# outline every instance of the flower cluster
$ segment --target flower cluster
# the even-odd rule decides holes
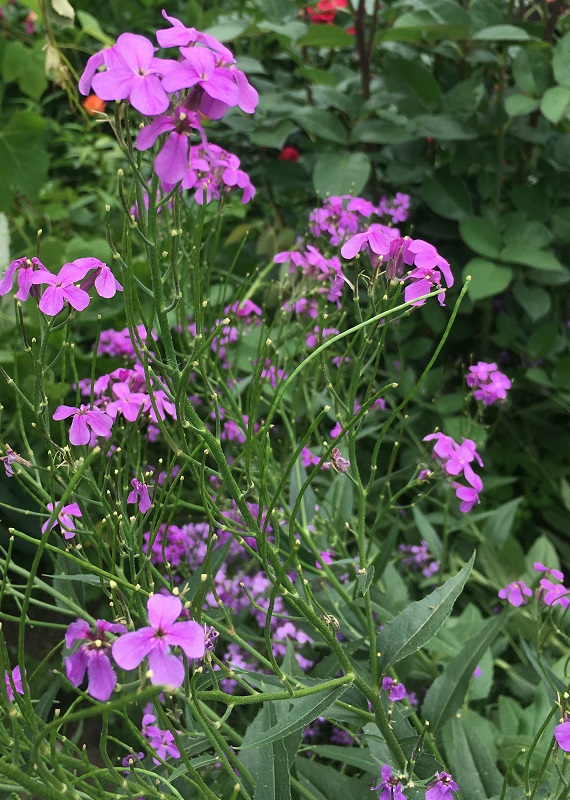
[[[66,673],[70,682],[77,687],[82,683],[87,671],[88,683],[87,690],[91,696],[100,701],[108,700],[116,686],[117,678],[111,662],[111,656],[119,667],[128,670],[136,669],[146,656],[149,666],[148,676],[153,685],[164,685],[176,690],[183,684],[185,668],[180,658],[171,652],[172,647],[180,647],[188,659],[201,659],[205,654],[205,636],[203,627],[191,620],[176,622],[182,613],[182,602],[175,595],[159,594],[149,598],[147,607],[150,626],[131,632],[121,623],[110,623],[104,620],[97,620],[94,633],[87,621],[79,619],[69,625],[65,638],[66,647],[71,650],[77,641],[81,642],[78,648],[65,658]],[[113,642],[108,640],[108,633],[118,636]]]
[[[38,258],[22,257],[11,262],[0,281],[0,296],[4,296],[12,290],[14,279],[17,275],[18,291],[15,296],[17,300],[26,301],[30,294],[38,299],[40,311],[48,316],[57,316],[66,303],[77,311],[83,311],[90,303],[89,290],[93,285],[101,298],[111,299],[122,287],[113,275],[109,266],[94,257],[80,258],[63,265],[57,275],[50,272]],[[46,284],[46,289],[42,292],[35,287]]]
[[[503,373],[499,371],[496,364],[480,361],[475,365],[470,367],[466,379],[467,385],[474,390],[473,395],[477,401],[479,401],[486,405],[491,405],[496,402],[504,402],[507,395],[507,391],[511,388],[512,384],[511,380]]]
[[[415,571],[420,571],[425,578],[430,577],[438,571],[440,566],[439,561],[433,559],[428,550],[428,546],[426,541],[422,540],[420,545],[407,545],[403,544],[399,546],[399,550],[402,555],[402,564]]]
[[[346,9],[348,5],[348,0],[319,0],[315,7],[307,7],[305,12],[309,20],[312,24],[332,24],[337,13],[340,10]]]
[[[483,463],[476,449],[476,444],[472,440],[463,438],[462,444],[458,444],[450,437],[439,432],[425,436],[423,441],[435,441],[433,452],[433,457],[439,461],[444,472],[448,475],[454,477],[462,475],[469,485],[466,486],[455,481],[451,482],[457,497],[461,502],[459,511],[466,512],[470,511],[475,504],[480,502],[479,494],[483,487],[481,479],[473,470],[471,464],[474,460],[482,467]]]
[[[380,790],[379,800],[406,800],[403,790],[403,786],[402,782],[406,776],[393,773],[392,769],[388,764],[384,764],[381,769],[381,781],[378,785],[373,787],[372,791]],[[454,792],[458,792],[458,786],[449,773],[442,771],[436,773],[425,794],[425,800],[452,800]]]
[[[546,573],[558,582],[554,583],[547,578],[540,579],[537,595],[547,606],[554,606],[559,605],[565,610],[570,606],[570,590],[563,584],[564,578],[564,573],[557,569],[552,569],[539,562],[534,562],[534,569],[540,573]],[[533,591],[520,579],[507,585],[498,592],[499,597],[515,607],[519,607],[527,602],[525,598],[533,596]]]
[[[230,107],[238,107],[246,113],[254,113],[259,97],[243,72],[237,68],[232,52],[213,37],[183,24],[163,11],[163,16],[172,27],[156,31],[158,44],[164,48],[177,48],[177,59],[155,57],[156,49],[147,37],[130,33],[122,33],[114,46],[98,52],[89,59],[79,83],[79,91],[86,96],[91,88],[102,101],[127,101],[141,114],[155,119],[140,130],[136,143],[137,149],[144,151],[152,148],[160,136],[167,135],[155,160],[155,169],[164,191],[180,183],[184,189],[194,188],[197,202],[209,202],[212,197],[219,197],[220,191],[237,186],[244,190],[243,202],[247,202],[255,193],[247,175],[239,169],[239,159],[207,141],[200,116],[217,120],[223,117]],[[196,133],[200,138],[201,146],[191,146],[190,137]]]

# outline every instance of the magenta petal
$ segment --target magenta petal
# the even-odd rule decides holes
[[[200,112],[210,119],[214,120],[221,119],[228,110],[228,104],[219,100],[211,98],[207,93],[204,93],[199,108]]]
[[[155,160],[155,171],[163,183],[175,184],[181,181],[184,177],[188,168],[188,156],[189,140],[186,134],[180,134],[173,131],[168,137],[160,152]]]
[[[88,258],[83,259],[78,259],[74,262],[69,262],[64,264],[58,273],[57,280],[61,285],[66,286],[82,280],[93,267],[89,262],[98,262],[97,266],[101,267],[102,263],[97,261],[99,260]]]
[[[90,298],[88,293],[78,287],[70,285],[63,290],[63,294],[72,307],[79,311],[83,311],[89,304]]]
[[[235,106],[239,98],[239,91],[233,79],[232,74],[228,69],[219,68],[215,70],[214,74],[209,80],[202,83],[204,89],[210,97],[225,103],[230,106]]]
[[[114,49],[120,56],[133,73],[137,73],[141,69],[148,69],[156,49],[148,39],[141,35],[129,33],[123,33],[118,38]]]
[[[136,149],[143,151],[151,148],[154,144],[156,140],[161,134],[174,129],[174,122],[169,116],[161,116],[154,120],[151,124],[146,126],[139,131],[135,145]]]
[[[172,625],[165,638],[168,644],[174,646],[180,646],[188,658],[199,658],[203,657],[205,650],[205,638],[204,629],[199,623],[192,621],[184,621]]]
[[[69,435],[70,443],[76,446],[88,444],[90,436],[85,415],[81,414],[74,415],[71,425]]]
[[[239,93],[239,100],[238,104],[240,109],[246,113],[253,113],[258,103],[259,98],[258,93],[251,85],[242,71],[238,70],[234,70],[233,73],[235,77]]]
[[[554,731],[554,735],[558,744],[562,750],[566,752],[570,752],[570,721],[565,721],[557,726]]]
[[[176,689],[180,687],[184,680],[185,670],[182,661],[177,657],[167,652],[163,651],[162,647],[156,647],[148,656],[149,667],[152,672],[151,683],[154,685],[164,685]]]
[[[364,232],[360,234],[357,234],[349,239],[341,248],[341,254],[344,259],[352,259],[360,251],[367,241],[367,236]]]
[[[113,298],[117,290],[117,283],[110,269],[108,267],[101,270],[95,281],[95,288],[100,297],[107,299]]]
[[[88,693],[97,700],[104,701],[108,700],[117,682],[116,675],[112,667],[108,657],[102,650],[92,650],[90,653],[87,667],[88,681]]]
[[[83,73],[79,81],[78,87],[81,94],[88,95],[92,84],[92,81],[99,67],[104,65],[105,52],[103,49],[89,58]]]
[[[154,630],[148,626],[137,631],[131,632],[122,636],[115,641],[112,646],[112,655],[117,664],[122,668],[128,670],[136,668],[155,646]]]
[[[87,666],[87,656],[84,648],[80,647],[76,652],[65,659],[65,665],[67,678],[74,686],[78,687],[83,680]]]
[[[14,275],[18,267],[18,263],[14,260],[6,270],[3,277],[0,281],[0,296],[3,296],[10,292],[12,288]]]
[[[133,73],[125,69],[118,69],[96,74],[93,79],[93,88],[98,97],[106,101],[119,100],[123,100],[129,97],[134,76]]]
[[[404,293],[404,299],[406,303],[414,301],[414,305],[423,305],[425,302],[425,297],[422,301],[417,299],[428,294],[432,288],[432,284],[426,279],[415,281],[407,286]]]
[[[63,291],[60,288],[49,286],[44,292],[40,300],[39,305],[40,310],[45,314],[49,316],[55,316],[62,310],[64,303]],[[34,283],[38,283],[40,281],[34,281]]]
[[[169,100],[162,86],[159,78],[153,74],[149,74],[144,76],[135,75],[133,81],[129,99],[132,106],[142,114],[149,116],[155,116],[161,114],[167,110],[169,105]]]
[[[70,650],[74,643],[77,639],[85,639],[90,632],[90,627],[87,621],[80,619],[78,619],[68,626],[65,636],[65,646]]]
[[[16,294],[16,298],[24,302],[28,299],[32,284],[33,268],[21,268],[18,274],[18,291]]]
[[[86,414],[87,424],[97,436],[108,436],[111,430],[113,423],[113,419],[104,412],[94,409]]]
[[[46,270],[39,270],[34,272],[31,279],[31,283],[34,285],[47,284],[54,286],[57,284],[58,278],[50,272]]]
[[[176,67],[171,68],[162,80],[162,87],[167,92],[175,92],[183,89],[190,88],[201,81],[201,75],[191,65],[186,62],[181,64],[176,63]]]
[[[179,598],[173,595],[168,595],[156,594],[149,598],[147,604],[148,616],[150,624],[155,630],[161,629],[163,632],[167,632],[182,612],[182,604]]]
[[[77,413],[79,409],[78,408],[65,405],[60,405],[55,411],[52,418],[57,421],[65,419],[72,415]]]

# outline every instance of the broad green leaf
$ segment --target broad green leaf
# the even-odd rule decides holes
[[[460,234],[463,241],[469,248],[479,255],[489,258],[498,258],[501,249],[502,237],[498,227],[491,221],[482,217],[470,217],[460,221],[459,228]]]
[[[290,120],[284,119],[271,126],[267,126],[261,127],[252,132],[250,139],[252,143],[258,146],[275,148],[281,150],[284,146],[287,140],[299,128]]]
[[[499,633],[505,619],[503,614],[488,621],[484,628],[476,635],[467,640],[460,652],[447,666],[442,674],[438,676],[428,690],[422,708],[422,715],[425,720],[429,720],[431,733],[437,731],[461,707],[474,671],[482,656],[495,640]]]
[[[421,196],[430,209],[445,219],[459,220],[472,215],[472,207],[469,193],[465,185],[461,180],[444,169],[436,171],[425,180],[421,188]]]
[[[294,20],[281,24],[276,24],[265,20],[257,23],[258,30],[275,33],[277,36],[281,36],[288,40],[295,41],[302,37],[307,32],[307,25],[299,20]]]
[[[518,303],[528,315],[533,322],[535,322],[545,316],[551,308],[551,295],[544,289],[537,286],[530,286],[521,282],[516,282],[513,287],[513,294]]]
[[[508,96],[505,101],[505,110],[510,117],[522,116],[531,113],[540,107],[540,102],[539,100],[524,94],[516,93]]]
[[[464,281],[467,276],[471,276],[471,280],[468,288],[468,293],[472,300],[479,300],[488,297],[492,297],[502,293],[510,284],[512,277],[512,270],[507,267],[499,266],[487,260],[480,258],[475,258],[470,260],[463,270],[462,274]]]
[[[330,70],[320,69],[305,66],[297,69],[295,74],[308,80],[309,81],[318,85],[334,87],[339,82],[338,79]]]
[[[47,178],[48,164],[48,156],[43,144],[45,123],[42,117],[31,111],[18,111],[12,117],[5,128],[0,131],[0,184],[2,188],[0,195],[0,210],[8,210],[11,202],[11,190],[15,190],[31,199],[35,198]]]
[[[378,764],[371,756],[366,748],[360,747],[350,747],[335,745],[311,745],[311,751],[324,758],[355,767],[360,770],[367,772],[374,775],[378,775]]]
[[[541,250],[528,241],[521,240],[519,241],[512,241],[503,248],[500,254],[500,260],[504,262],[524,265],[536,269],[548,271],[559,271],[563,270],[563,266],[551,252]]]
[[[443,740],[446,753],[454,778],[461,787],[462,799],[467,800],[486,800],[494,795],[500,794],[503,782],[503,778],[496,765],[495,760],[486,741],[479,735],[479,731],[475,724],[477,716],[473,710],[456,715],[443,727]]]
[[[2,72],[4,78],[7,82],[16,81],[21,91],[27,96],[37,100],[48,87],[48,83],[45,72],[45,64],[44,41],[37,42],[32,48],[26,47],[18,41],[7,42],[4,56]]]
[[[441,90],[431,71],[418,62],[401,58],[394,58],[385,65],[384,78],[389,90],[402,96],[396,102],[403,113],[416,114],[424,112],[434,112],[438,107],[441,96]]]
[[[552,63],[553,70],[555,79],[561,86],[570,88],[570,32],[567,32],[557,43],[554,49]]]
[[[541,99],[540,109],[542,113],[548,120],[554,124],[560,122],[567,113],[570,106],[570,88],[559,86],[549,88]]]
[[[357,122],[351,132],[351,140],[353,143],[398,144],[411,141],[416,138],[417,134],[412,123],[400,125],[389,122],[372,120]]]
[[[379,657],[378,668],[384,674],[389,667],[415,652],[425,645],[441,627],[449,615],[469,576],[474,562],[475,553],[459,573],[420,601],[414,602],[387,624],[378,636],[378,649],[383,654]]]
[[[98,20],[87,12],[77,10],[77,17],[82,29],[85,33],[103,44],[107,47],[113,46],[114,42],[112,38],[105,34]]]
[[[531,573],[534,573],[534,563],[538,562],[552,569],[560,569],[560,563],[558,554],[555,548],[547,537],[543,535],[534,541],[526,556],[528,568]],[[563,501],[568,511],[570,511],[570,487],[565,480],[567,491],[562,493]]]
[[[292,115],[292,119],[299,125],[309,134],[339,144],[346,144],[348,137],[348,133],[344,126],[334,114],[326,110],[313,107],[307,107],[301,109]]]
[[[523,498],[519,497],[507,502],[495,509],[487,519],[483,527],[483,532],[485,539],[500,549],[505,543],[507,538],[511,532],[514,522],[517,510]]]
[[[552,225],[554,233],[560,238],[567,242],[570,242],[570,206],[563,206],[556,209],[552,217]]]
[[[321,764],[316,761],[298,757],[296,761],[296,766],[300,777],[306,780],[319,791],[318,797],[322,796],[328,800],[348,800],[348,798],[359,798],[365,796],[365,792],[369,792],[370,786],[370,781],[368,777],[357,778],[346,775],[330,765]]]
[[[534,49],[528,47],[521,48],[514,61],[512,67],[515,82],[520,91],[534,96],[539,97],[548,89],[552,82],[552,72],[549,59],[546,53],[541,50]]]
[[[436,559],[440,559],[443,551],[443,546],[441,540],[432,524],[417,505],[413,505],[412,510],[414,520],[419,532],[421,539],[425,540],[430,551]]]
[[[529,41],[531,37],[524,29],[511,25],[506,24],[502,25],[494,25],[478,31],[473,35],[472,40],[494,42],[517,41]]]
[[[472,28],[478,30],[492,26],[501,24],[503,19],[503,14],[501,9],[495,4],[494,0],[473,0],[469,5],[469,17]]]
[[[261,740],[265,732],[275,727],[278,723],[277,711],[274,703],[269,702],[264,704],[247,730],[242,743],[244,750],[240,755],[240,759],[251,774],[255,782],[254,800],[289,800],[291,796],[288,755],[284,743],[280,740],[265,744],[258,744],[256,748],[247,748],[251,739]]]
[[[254,5],[262,12],[263,18],[273,23],[282,23],[290,19],[294,19],[297,15],[297,8],[294,0],[255,0]]]
[[[313,46],[327,48],[354,47],[354,37],[347,33],[344,29],[334,25],[313,24],[309,26],[307,33],[297,41],[297,46]]]
[[[485,95],[485,88],[480,76],[476,74],[465,80],[455,83],[452,87],[442,98],[442,112],[464,122],[474,115],[481,101]]]
[[[414,119],[412,123],[419,137],[430,137],[442,141],[456,141],[469,140],[477,138],[478,134],[476,130],[468,127],[460,121],[455,119],[449,115],[442,114],[438,115],[422,115]]]
[[[222,22],[209,28],[205,32],[222,42],[226,42],[233,41],[244,33],[251,25],[251,21],[242,19],[229,22]]]
[[[279,740],[303,728],[333,704],[347,689],[347,685],[343,685],[293,701],[274,701],[290,704],[289,712],[282,721],[265,730],[262,736],[257,737],[241,746],[243,750],[266,745]]]
[[[324,152],[320,155],[316,161],[313,173],[313,184],[316,192],[323,197],[347,194],[359,195],[366,184],[371,172],[371,166],[368,156],[363,153]]]

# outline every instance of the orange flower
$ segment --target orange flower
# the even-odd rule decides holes
[[[106,107],[106,102],[102,101],[96,94],[90,94],[82,103],[83,106],[89,114],[103,113]]]

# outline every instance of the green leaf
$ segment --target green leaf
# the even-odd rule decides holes
[[[322,745],[311,745],[311,752],[324,758],[355,767],[360,770],[365,771],[374,775],[378,775],[378,766],[376,762],[365,748],[361,747],[350,747],[324,744]]]
[[[292,119],[299,125],[309,134],[339,144],[346,144],[348,137],[347,130],[334,114],[328,111],[321,109],[312,107],[308,107],[299,110],[292,115]]]
[[[397,104],[404,113],[409,113],[414,115],[418,113],[435,111],[439,104],[441,96],[441,90],[431,71],[418,62],[402,58],[392,58],[385,67],[384,78],[389,91],[399,94],[401,98],[397,100]]]
[[[330,765],[321,764],[316,761],[298,757],[296,761],[296,768],[303,782],[317,790],[318,794],[312,795],[318,798],[322,797],[328,800],[348,800],[348,798],[357,798],[366,797],[365,793],[369,792],[370,782],[368,777],[357,778],[346,775]]]
[[[468,293],[472,300],[479,300],[488,297],[492,297],[502,293],[510,284],[512,277],[512,270],[506,267],[498,266],[491,262],[481,258],[475,258],[470,260],[463,270],[462,274],[464,280],[469,274],[471,278],[468,289]]]
[[[541,99],[540,109],[542,113],[551,123],[556,124],[561,121],[566,114],[570,105],[570,88],[559,86],[549,88]]]
[[[443,727],[443,739],[446,752],[455,780],[461,785],[462,799],[467,800],[485,800],[501,792],[503,781],[502,775],[496,767],[495,760],[489,751],[488,744],[481,738],[478,728],[474,723],[478,716],[472,710],[454,717]],[[481,720],[480,716],[477,721]]]
[[[570,242],[570,206],[563,206],[558,208],[557,208],[552,216],[552,224],[553,232],[560,238],[567,242]]]
[[[512,529],[514,522],[517,510],[523,498],[519,497],[512,500],[500,506],[492,512],[485,522],[483,529],[483,533],[487,541],[489,541],[499,549],[504,545]]]
[[[293,701],[275,701],[290,705],[289,711],[283,720],[265,730],[262,736],[257,737],[240,747],[244,750],[249,749],[277,741],[303,728],[333,704],[347,689],[347,685],[342,685]]]
[[[502,241],[502,236],[497,226],[489,220],[482,217],[470,217],[460,221],[459,228],[460,234],[462,239],[467,246],[476,253],[487,258],[498,258],[500,252]]]
[[[371,565],[361,572],[359,569],[357,576],[357,582],[358,590],[362,596],[366,595],[374,577],[374,566]]]
[[[495,25],[484,28],[475,33],[472,38],[474,40],[492,42],[519,41],[529,41],[531,37],[524,29],[511,25],[506,24],[504,25]]]
[[[421,193],[423,199],[430,209],[446,219],[459,220],[472,215],[471,199],[465,184],[458,178],[452,175],[445,169],[436,170],[432,175],[427,177],[422,186]]]
[[[429,550],[436,559],[440,559],[443,551],[443,547],[442,542],[435,529],[431,523],[418,506],[414,505],[412,508],[413,517],[421,538],[427,542]]]
[[[555,78],[560,86],[570,88],[570,32],[567,32],[557,43],[554,49],[552,61],[552,66]]]
[[[518,241],[512,241],[503,248],[500,254],[500,260],[504,262],[519,264],[546,271],[561,271],[564,269],[562,265],[558,260],[551,252],[542,250],[535,246],[527,240],[522,240]]]
[[[372,120],[357,122],[351,132],[351,142],[356,143],[361,142],[379,144],[398,144],[411,141],[416,138],[417,134],[411,124],[406,124],[400,125],[388,122],[383,122]]]
[[[323,197],[347,194],[358,195],[364,188],[369,178],[371,171],[371,166],[368,156],[363,153],[353,153],[325,152],[320,155],[316,161],[313,173],[313,184],[316,192]]]
[[[101,27],[99,22],[97,19],[87,12],[77,10],[77,17],[82,29],[85,33],[103,44],[107,47],[113,46],[114,42],[112,38],[105,34]]]
[[[37,100],[48,87],[48,83],[45,72],[45,64],[44,41],[37,42],[32,48],[26,47],[18,41],[7,42],[4,56],[2,73],[5,81],[9,82],[16,81],[21,91],[27,96]]]
[[[422,715],[425,720],[429,720],[431,733],[437,731],[446,721],[450,719],[461,706],[464,700],[471,678],[476,667],[485,652],[495,640],[499,633],[504,622],[504,615],[500,615],[487,622],[482,631],[467,640],[460,652],[447,666],[442,674],[438,676],[428,690],[422,708]]]
[[[505,110],[510,117],[522,116],[531,113],[540,107],[540,102],[539,100],[524,94],[516,93],[508,96],[505,101]]]
[[[413,124],[416,130],[418,136],[435,138],[441,141],[458,141],[475,139],[478,135],[477,131],[464,125],[461,121],[455,119],[449,115],[442,114],[438,115],[420,115],[413,120]]]
[[[470,574],[474,561],[475,553],[470,560],[459,573],[422,600],[413,603],[389,622],[385,626],[378,636],[378,646],[382,654],[379,659],[378,668],[383,675],[389,667],[415,652],[425,645],[441,627],[449,615]]]
[[[330,25],[315,24],[309,26],[307,33],[296,42],[297,46],[313,46],[327,48],[354,47],[354,37],[347,33],[344,29],[334,25]]]
[[[43,143],[45,122],[42,117],[31,111],[18,111],[13,115],[8,124],[0,133],[0,184],[3,188],[0,197],[0,210],[9,210],[11,201],[9,189],[15,190],[34,200],[47,177],[48,165],[48,156]]]
[[[255,780],[254,800],[290,800],[291,796],[288,755],[283,740],[258,745],[255,749],[249,749],[241,754],[240,758]],[[251,739],[263,740],[264,732],[275,727],[278,723],[277,711],[274,703],[269,702],[264,704],[253,721],[249,726],[244,737],[242,747],[248,748]]]
[[[513,287],[513,293],[516,300],[534,323],[547,314],[551,307],[551,296],[546,290],[540,287],[527,285],[521,282],[517,282]]]
[[[251,25],[251,21],[242,19],[229,22],[221,22],[209,28],[205,32],[222,42],[227,42],[232,41],[241,36]]]
[[[549,58],[542,50],[538,50],[527,47],[521,48],[514,61],[512,67],[513,75],[516,85],[522,92],[527,93],[535,97],[539,97],[548,89],[551,84],[552,72]]]
[[[258,146],[275,148],[281,150],[289,136],[298,131],[298,127],[290,120],[284,119],[269,127],[261,127],[257,129],[251,134],[250,139],[252,143]]]
[[[297,8],[294,0],[255,0],[254,5],[261,11],[263,18],[274,23],[282,23],[288,20],[293,19],[297,16]]]

